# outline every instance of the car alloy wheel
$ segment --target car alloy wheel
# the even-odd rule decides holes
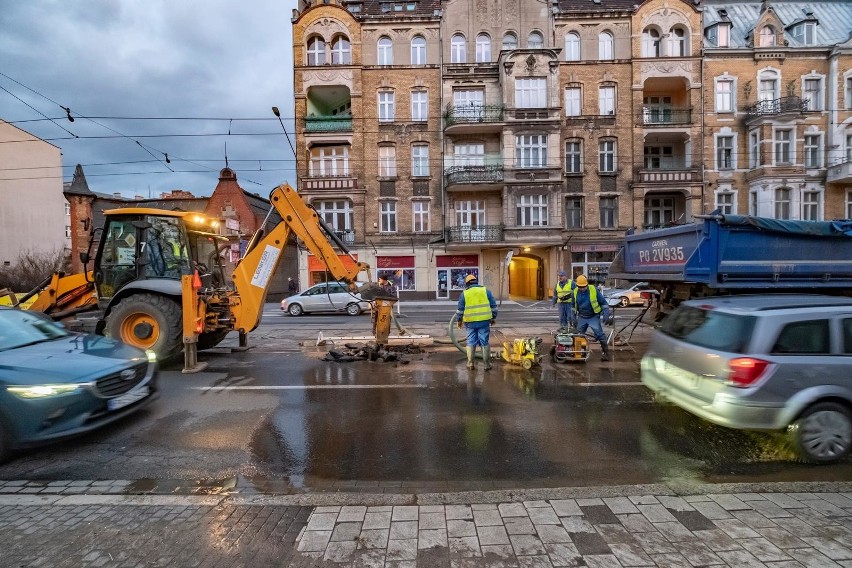
[[[294,303],[289,306],[287,311],[290,315],[295,317],[299,316],[303,314],[303,309],[301,305]]]
[[[621,307],[628,307],[630,304],[629,298],[625,296],[624,296],[620,299],[620,303]]]
[[[355,316],[360,315],[361,311],[361,310],[360,306],[356,303],[351,303],[346,306],[346,310],[347,314],[351,316]]]
[[[816,463],[830,463],[835,462],[844,457],[852,447],[852,420],[848,409],[838,403],[824,402],[812,405],[790,428],[794,441],[802,457],[808,461]]]

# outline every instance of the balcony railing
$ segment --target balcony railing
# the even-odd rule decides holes
[[[334,233],[345,245],[350,245],[355,243],[355,230],[344,230],[340,231],[335,229]]]
[[[504,117],[504,107],[501,105],[470,105],[452,106],[448,105],[444,117],[446,127],[458,124],[495,123],[502,122]]]
[[[683,124],[691,124],[692,120],[692,108],[663,108],[659,107],[643,106],[638,116],[639,125],[650,126],[661,126]]]
[[[308,176],[300,180],[300,186],[302,191],[325,190],[333,190],[337,191],[344,190],[352,190],[359,189],[357,178],[346,175],[330,175],[326,176],[313,174]]]
[[[852,182],[852,160],[846,160],[842,162],[834,164],[828,167],[826,181],[831,182],[840,182],[847,183]]]
[[[446,185],[470,183],[498,183],[503,181],[504,177],[502,165],[480,165],[476,166],[457,166],[445,169]]]
[[[809,103],[809,99],[803,99],[797,96],[789,96],[771,100],[763,100],[744,108],[747,121],[767,115],[773,115],[789,113],[805,113],[808,109]]]
[[[503,240],[503,225],[483,225],[478,227],[462,226],[451,227],[447,229],[449,242],[460,242],[464,243],[475,242],[499,242]]]
[[[668,183],[697,182],[701,181],[700,177],[700,173],[697,168],[689,168],[685,166],[674,166],[665,168],[642,168],[638,170],[638,183]]]
[[[309,116],[305,117],[305,132],[310,133],[337,132],[347,132],[352,131],[352,115],[340,115],[338,116]]]

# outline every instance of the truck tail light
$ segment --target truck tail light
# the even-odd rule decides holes
[[[732,359],[729,363],[729,372],[730,370],[729,380],[737,387],[747,387],[753,385],[765,372],[771,363],[755,358],[746,357]]]

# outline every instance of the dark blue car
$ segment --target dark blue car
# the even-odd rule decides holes
[[[7,458],[11,450],[40,444],[86,432],[100,427],[138,410],[157,397],[157,365],[155,356],[107,338],[88,334],[72,333],[38,313],[0,307],[0,462]]]

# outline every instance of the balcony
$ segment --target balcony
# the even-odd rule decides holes
[[[363,190],[363,188],[359,188],[357,178],[346,175],[340,176],[314,176],[303,178],[300,183],[300,191],[340,191]]]
[[[449,227],[447,230],[447,238],[449,243],[470,243],[501,242],[503,239],[503,225],[483,225],[478,227],[462,226]]]
[[[809,100],[794,96],[789,96],[771,100],[758,101],[756,104],[745,107],[743,110],[746,114],[745,121],[749,123],[764,117],[780,118],[780,115],[803,115],[808,109]]]
[[[445,169],[445,182],[447,186],[455,184],[483,184],[500,183],[504,178],[503,165],[469,165],[452,167]]]
[[[323,133],[352,132],[352,115],[328,115],[326,116],[309,116],[305,117],[305,133]]]
[[[482,132],[490,130],[499,131],[504,118],[504,107],[501,105],[466,105],[464,106],[448,106],[444,115],[445,125],[445,129],[461,130],[473,132]]]
[[[692,122],[692,108],[663,107],[653,106],[643,106],[637,117],[637,124],[641,126],[648,127],[684,125],[690,125]]]
[[[345,245],[351,245],[355,243],[355,230],[335,230],[334,232],[335,236],[341,240]]]
[[[846,160],[846,161],[832,165],[827,168],[827,174],[826,181],[830,183],[834,182],[841,183],[852,183],[852,160]]]
[[[637,182],[643,184],[697,183],[701,181],[701,175],[698,168],[691,168],[684,166],[673,166],[673,167],[662,169],[637,169]]]
[[[798,165],[787,164],[785,165],[766,165],[751,169],[746,174],[746,180],[749,182],[766,177],[792,177],[803,178],[806,173],[804,166]]]

